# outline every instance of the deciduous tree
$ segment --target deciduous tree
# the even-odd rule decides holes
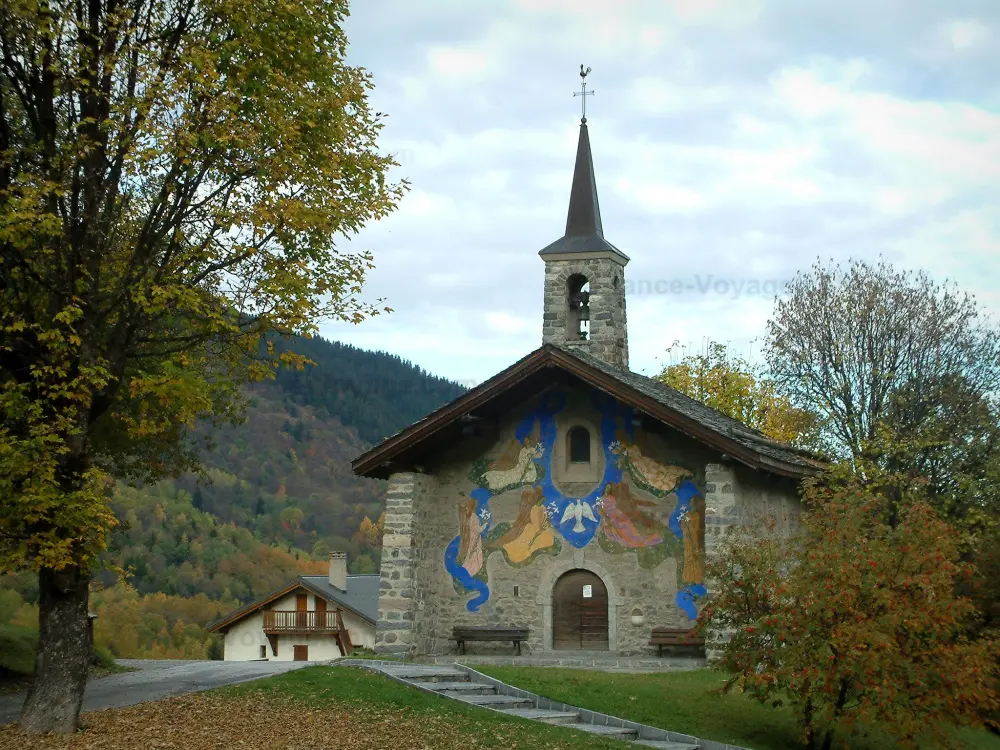
[[[0,7],[0,425],[0,569],[33,565],[40,580],[38,673],[21,715],[24,729],[73,731],[77,726],[88,658],[88,583],[116,519],[107,504],[111,477],[147,480],[197,464],[191,428],[198,419],[236,419],[241,411],[240,384],[270,375],[279,358],[261,341],[269,332],[310,334],[324,316],[357,322],[379,310],[358,297],[372,257],[366,252],[346,252],[337,241],[390,211],[406,187],[386,180],[393,161],[376,150],[381,117],[367,106],[370,75],[346,63],[345,0],[5,0]],[[285,351],[280,359],[292,365],[302,360]]]
[[[873,727],[892,733],[904,746],[944,739],[949,724],[980,724],[984,713],[999,706],[995,678],[997,641],[986,637],[970,642],[967,631],[976,609],[969,599],[956,595],[956,585],[973,572],[959,560],[958,534],[927,504],[924,489],[905,475],[889,475],[867,465],[865,478],[842,466],[807,488],[803,535],[798,539],[781,539],[761,525],[727,537],[707,569],[717,591],[701,612],[699,628],[732,630],[731,640],[722,647],[721,666],[735,675],[727,688],[738,688],[762,702],[790,705],[799,717],[808,747],[830,749],[835,735]]]
[[[928,498],[938,510],[972,530],[1000,508],[1000,415],[996,397],[1000,390],[1000,332],[973,297],[948,284],[937,284],[925,274],[897,271],[884,261],[873,264],[857,260],[844,268],[819,264],[792,279],[768,323],[767,360],[774,379],[795,405],[821,415],[828,452],[851,461],[868,460],[891,472],[905,472],[927,482]]]
[[[677,361],[665,367],[657,379],[695,399],[759,431],[771,439],[807,448],[815,446],[818,430],[818,418],[813,412],[795,407],[761,368],[734,354],[722,343],[709,341],[702,353],[687,353]],[[676,343],[668,352],[675,351]]]

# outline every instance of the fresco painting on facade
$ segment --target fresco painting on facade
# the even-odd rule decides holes
[[[686,585],[677,592],[677,604],[691,620],[695,620],[698,614],[696,601],[708,593],[704,583],[704,544],[703,523],[705,507],[704,498],[696,486],[691,481],[685,481],[675,490],[678,500],[676,509],[670,516],[669,525],[674,534],[683,541],[684,549],[684,562],[681,574],[681,581]]]
[[[492,461],[482,459],[474,464],[472,476],[473,481],[481,488],[497,495],[514,488],[537,481],[540,468],[536,460],[542,457],[544,448],[540,442],[535,420],[526,425],[526,430],[509,443],[499,457]]]
[[[456,585],[456,590],[460,593],[468,591],[476,592],[476,596],[466,604],[471,611],[476,611],[489,599],[489,590],[486,575],[485,561],[487,554],[483,546],[483,535],[489,531],[491,523],[491,515],[488,502],[491,496],[490,491],[478,488],[470,492],[468,498],[461,501],[458,506],[459,534],[447,546],[445,552],[445,567]]]
[[[488,520],[488,511],[482,518],[477,511],[477,501],[471,497],[467,500],[462,502],[459,507],[461,533],[458,555],[458,562],[467,571],[470,576],[476,576],[483,569],[484,561],[482,535]]]
[[[679,570],[679,588],[676,599],[677,606],[692,620],[697,618],[697,600],[707,593],[704,583],[704,529],[705,506],[703,496],[691,480],[677,482],[693,473],[683,467],[661,464],[644,453],[637,443],[620,443],[614,447],[624,470],[636,487],[658,497],[667,497],[672,491],[676,496],[676,506],[668,521],[668,525],[675,538],[682,542],[683,563]],[[673,546],[664,541],[660,546],[653,543],[640,545],[639,563],[644,567],[657,564],[673,553]],[[605,536],[611,541],[627,546],[606,529]]]
[[[626,482],[607,484],[602,499],[601,506],[604,516],[603,532],[607,539],[627,550],[657,545],[663,542],[664,525],[645,511],[656,507],[656,502],[644,499],[632,494],[630,487]]]
[[[600,499],[607,484],[621,482],[621,470],[612,453],[612,446],[620,419],[632,431],[632,410],[622,407],[612,397],[599,395],[595,399],[595,404],[600,414],[600,444],[605,454],[604,473],[591,492],[582,497],[571,497],[564,494],[555,486],[551,466],[554,444],[557,432],[555,416],[564,408],[565,400],[559,393],[551,402],[552,407],[539,414],[545,451],[546,471],[540,482],[552,522],[564,539],[575,548],[583,548],[594,538],[601,521]]]
[[[516,518],[513,524],[506,522],[498,523],[487,540],[487,547],[490,551],[497,549],[502,551],[508,564],[516,567],[528,564],[538,555],[543,553],[556,554],[561,550],[561,545],[555,535],[544,506],[544,497],[540,487],[532,487],[523,491]]]
[[[589,494],[581,497],[569,497],[555,486],[552,465],[557,430],[556,417],[565,407],[565,396],[557,391],[542,398],[534,409],[517,425],[514,437],[495,460],[476,460],[470,478],[478,485],[459,506],[459,535],[445,547],[445,568],[454,580],[458,592],[475,592],[465,607],[475,613],[490,597],[485,561],[492,552],[500,551],[508,564],[516,567],[530,564],[541,554],[559,554],[562,539],[577,549],[587,546],[597,535],[601,548],[612,554],[638,551],[638,563],[647,570],[682,552],[683,562],[679,569],[678,605],[692,620],[697,616],[696,599],[704,594],[703,536],[704,500],[692,481],[679,481],[693,473],[682,467],[662,464],[649,457],[636,443],[631,411],[608,396],[598,395],[595,402],[600,414],[600,444],[605,454],[604,474]],[[491,525],[490,499],[525,485],[515,519]],[[653,515],[658,502],[636,495],[632,487],[663,500],[676,493],[676,505],[666,524]]]
[[[620,442],[614,446],[614,451],[619,458],[624,463],[623,468],[639,489],[642,489],[658,497],[663,497],[674,490],[682,479],[691,476],[692,472],[683,467],[672,465],[661,464],[645,454],[638,442]]]

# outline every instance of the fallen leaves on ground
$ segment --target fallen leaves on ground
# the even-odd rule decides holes
[[[128,747],[149,750],[268,749],[378,750],[382,748],[397,750],[467,750],[476,746],[514,748],[564,748],[568,750],[576,744],[532,737],[533,727],[519,724],[500,726],[495,721],[483,724],[460,717],[420,712],[405,708],[391,710],[337,702],[319,708],[259,692],[237,698],[212,694],[199,694],[84,714],[84,730],[74,735],[30,735],[19,732],[14,725],[0,725],[0,747],[22,750],[123,750]]]

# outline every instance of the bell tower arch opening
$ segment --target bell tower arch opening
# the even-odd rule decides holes
[[[580,273],[573,273],[567,281],[567,320],[568,324],[566,328],[567,339],[573,341],[588,341],[590,337],[590,311],[589,307],[590,285],[587,277]]]

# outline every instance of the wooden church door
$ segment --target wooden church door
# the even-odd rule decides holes
[[[582,570],[572,570],[560,577],[553,588],[553,648],[559,650],[609,650],[608,600],[607,589],[599,577],[590,571]]]

